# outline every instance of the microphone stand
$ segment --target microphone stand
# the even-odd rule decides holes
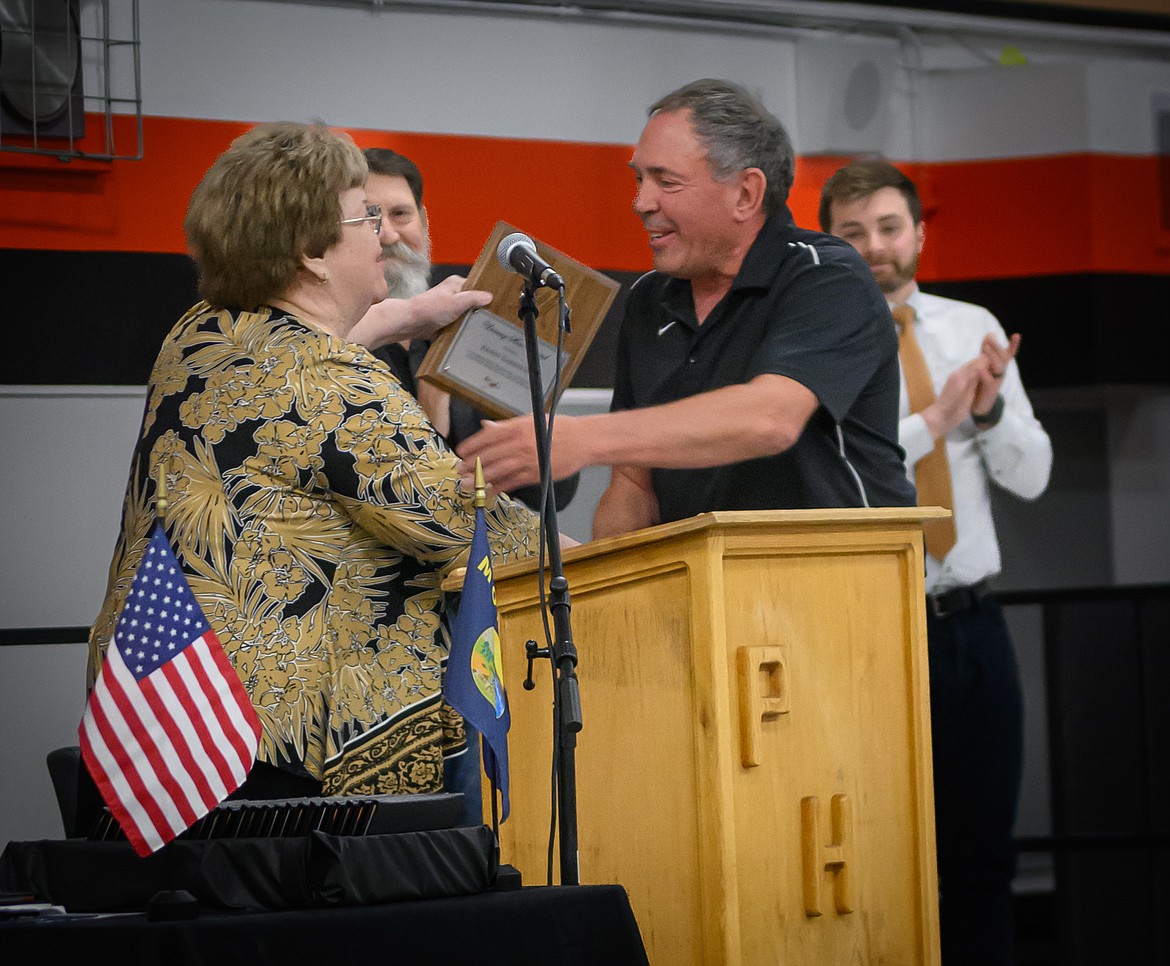
[[[552,495],[551,452],[550,428],[545,413],[536,324],[535,286],[526,278],[520,298],[519,315],[523,320],[538,460],[540,466],[543,520],[548,538],[550,577],[550,608],[553,619],[553,641],[550,656],[554,677],[554,751],[557,777],[560,872],[562,885],[579,885],[575,759],[576,735],[582,728],[580,697],[576,674],[577,658],[570,622],[570,596],[563,570],[555,500]]]

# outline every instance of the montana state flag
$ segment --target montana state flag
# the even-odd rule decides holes
[[[502,801],[502,821],[507,819],[509,812],[509,778],[507,736],[510,725],[510,714],[502,674],[501,653],[491,560],[483,508],[477,508],[475,529],[460,601],[452,629],[452,643],[443,690],[449,704],[481,733],[483,769],[494,787],[500,790]]]

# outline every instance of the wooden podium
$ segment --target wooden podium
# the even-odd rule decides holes
[[[912,508],[713,513],[574,548],[565,552],[583,717],[576,755],[580,882],[622,884],[628,891],[652,965],[822,966],[938,964],[939,954],[921,523],[946,511]],[[529,885],[547,882],[551,801],[552,685],[549,661],[537,661],[534,691],[523,690],[526,639],[546,645],[534,567],[520,564],[497,567],[495,579],[510,710],[511,817],[501,828],[501,860],[516,865]]]

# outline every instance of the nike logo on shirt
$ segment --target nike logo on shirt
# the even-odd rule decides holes
[[[657,333],[659,337],[660,337],[676,323],[677,319],[672,320],[659,328]]]

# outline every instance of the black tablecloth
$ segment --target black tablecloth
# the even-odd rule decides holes
[[[494,832],[484,826],[365,836],[336,836],[318,832],[291,838],[175,840],[150,856],[139,858],[127,841],[46,840],[8,843],[0,857],[0,890],[27,893],[76,913],[138,912],[146,910],[154,894],[166,890],[187,890],[207,908],[229,911],[276,911],[323,906],[365,905],[400,900],[428,899],[476,894],[492,888],[498,875],[498,851]]]
[[[476,895],[363,906],[255,913],[205,912],[195,921],[151,922],[144,914],[51,918],[0,922],[0,961],[21,966],[55,962],[93,966],[306,966],[354,963],[462,966],[649,966],[626,892],[618,885],[597,886],[534,886]]]

